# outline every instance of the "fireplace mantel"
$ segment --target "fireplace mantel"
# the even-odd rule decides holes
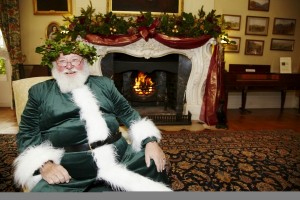
[[[189,58],[192,63],[192,67],[190,75],[187,84],[185,93],[186,97],[186,102],[184,112],[183,114],[187,114],[189,110],[192,115],[192,120],[199,120],[200,113],[203,101],[203,97],[205,92],[205,82],[207,78],[208,71],[212,54],[211,45],[217,43],[213,37],[202,46],[197,48],[191,49],[179,49],[171,48],[162,44],[155,40],[150,38],[148,41],[141,39],[131,44],[124,46],[109,46],[95,45],[97,52],[100,56],[98,60],[94,64],[91,69],[91,74],[102,76],[101,61],[104,56],[109,53],[122,53],[130,55],[136,57],[142,57],[147,59],[151,58],[160,57],[170,54],[180,54],[185,56]]]

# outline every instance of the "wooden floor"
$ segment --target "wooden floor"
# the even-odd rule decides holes
[[[227,113],[227,120],[228,130],[261,130],[288,129],[292,129],[300,133],[300,115],[297,109],[285,109],[281,114],[279,109],[250,109],[251,113],[243,114],[242,115],[238,109],[229,109]],[[16,133],[18,129],[15,114],[13,109],[7,108],[0,108],[0,133]],[[200,130],[209,129],[224,130],[222,129],[217,129],[214,127],[205,126],[197,121],[193,121],[192,125],[176,126],[159,126],[160,129],[165,130],[179,130],[183,129],[192,130]]]

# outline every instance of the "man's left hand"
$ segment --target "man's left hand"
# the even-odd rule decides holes
[[[145,153],[145,161],[148,168],[150,165],[150,160],[153,159],[156,166],[158,172],[163,172],[161,171],[165,170],[166,162],[166,157],[164,153],[160,147],[157,142],[153,141],[155,142],[150,142],[146,144]]]

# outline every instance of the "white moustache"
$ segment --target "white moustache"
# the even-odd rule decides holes
[[[74,69],[69,70],[67,69],[66,69],[62,72],[65,74],[73,74],[78,72],[78,70]]]

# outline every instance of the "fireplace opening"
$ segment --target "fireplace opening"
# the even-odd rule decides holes
[[[191,61],[184,56],[176,54],[172,54],[157,58],[150,58],[148,59],[136,57],[121,53],[109,53],[101,60],[102,74],[111,78],[112,78],[117,88],[133,107],[143,116],[150,118],[157,124],[191,124],[191,114],[183,115],[183,109],[185,101],[185,91],[189,74],[191,70]]]
[[[155,90],[155,84],[152,79],[151,76],[147,75],[147,73],[143,73],[142,71],[139,71],[137,75],[134,78],[134,84],[132,88],[132,89],[134,92],[134,94],[140,97],[150,96],[154,94]]]

